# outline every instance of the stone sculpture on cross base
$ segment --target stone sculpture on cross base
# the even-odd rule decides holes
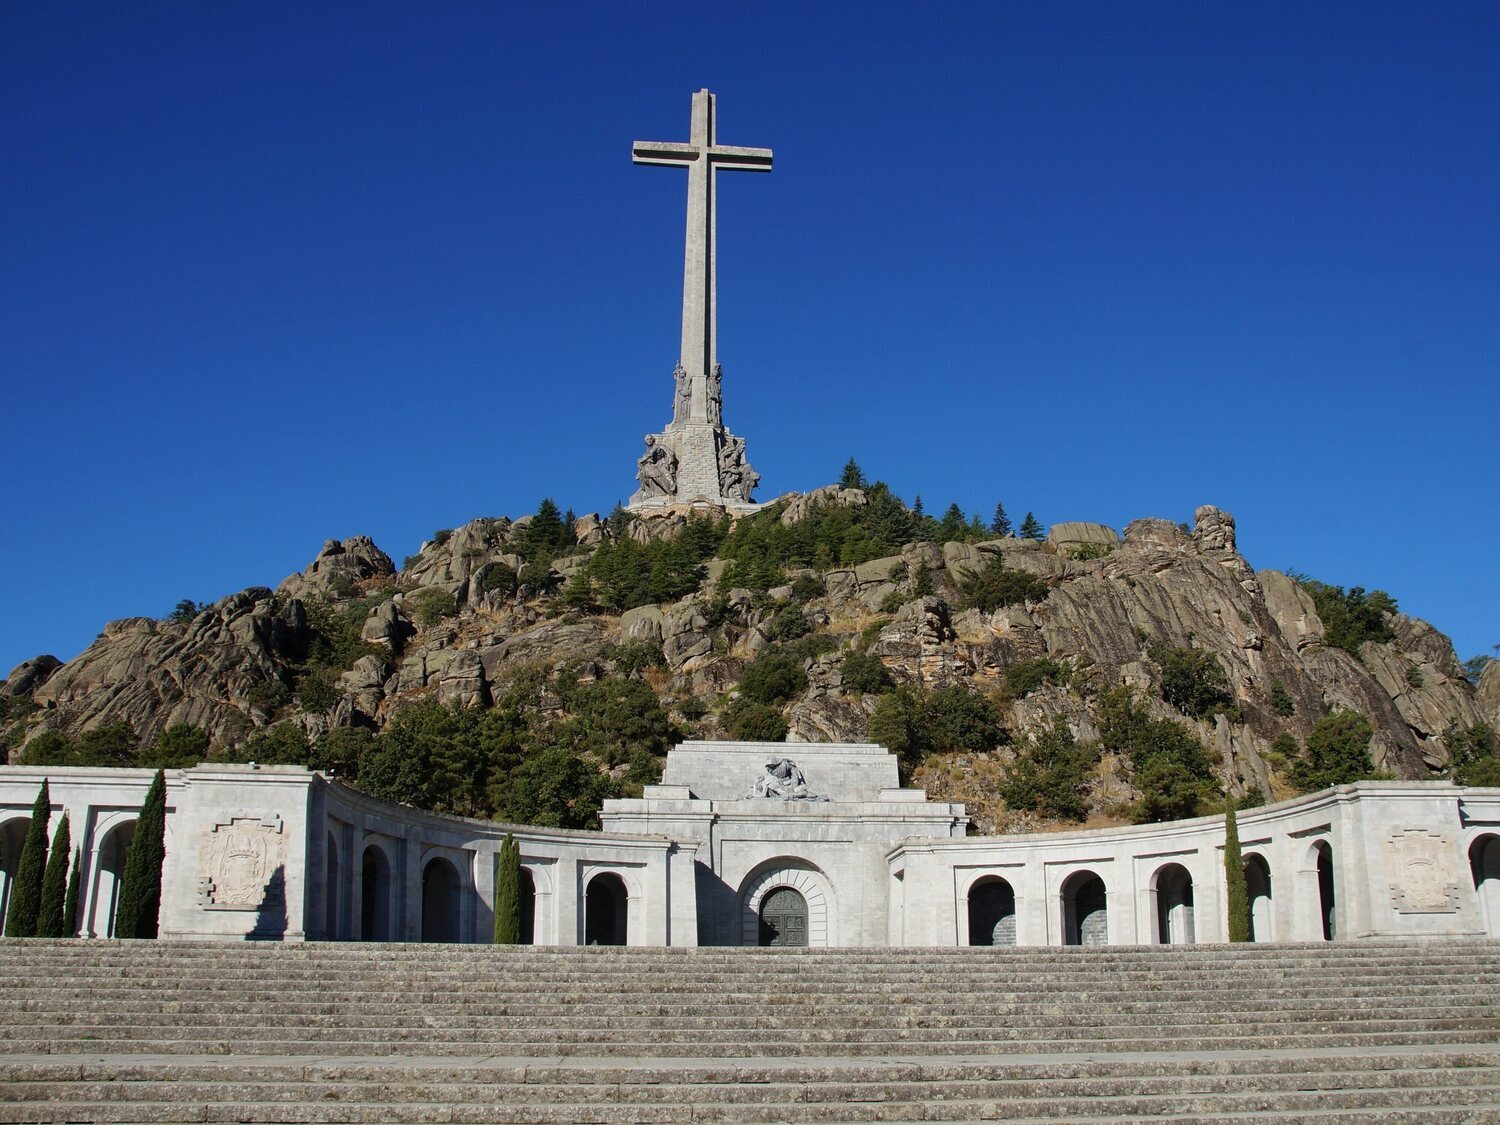
[[[673,419],[663,433],[646,435],[646,452],[638,461],[639,488],[627,507],[636,509],[702,502],[732,508],[753,508],[752,494],[759,478],[745,457],[745,442],[723,426],[722,371],[716,359],[716,206],[715,175],[718,170],[770,171],[772,150],[717,145],[714,96],[705,89],[693,94],[690,143],[636,142],[631,152],[635,163],[688,168],[689,176],[682,318],[681,358],[674,371]]]

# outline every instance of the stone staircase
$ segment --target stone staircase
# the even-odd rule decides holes
[[[1245,946],[892,950],[579,949],[347,944],[265,945],[82,941],[1,941],[0,956],[0,1122],[125,1121],[418,1122],[669,1122],[1196,1120],[1500,1122],[1500,942],[1444,941]]]

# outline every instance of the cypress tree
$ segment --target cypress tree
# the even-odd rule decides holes
[[[156,938],[158,929],[165,830],[165,780],[163,770],[158,770],[150,786],[126,855],[115,930],[117,938]]]
[[[44,779],[35,802],[20,858],[5,925],[5,937],[32,937],[36,935],[45,871],[48,825],[50,818],[50,794],[48,782]]]
[[[64,902],[64,923],[66,930],[63,936],[70,937],[76,936],[78,929],[78,906],[81,888],[81,869],[82,857],[81,848],[75,849]]]
[[[494,943],[511,945],[520,943],[520,857],[519,846],[511,834],[507,833],[500,847],[495,895]]]
[[[1227,804],[1225,816],[1226,838],[1224,856],[1227,890],[1228,935],[1231,942],[1247,942],[1252,940],[1247,885],[1237,826],[1235,802],[1230,798]]]
[[[65,903],[71,845],[69,818],[65,813],[54,836],[43,882],[36,933],[38,937],[55,938],[71,936],[66,929],[65,914]]]

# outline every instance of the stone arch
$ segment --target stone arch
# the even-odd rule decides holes
[[[421,941],[425,943],[456,943],[460,941],[461,894],[462,880],[457,868],[449,858],[443,855],[434,855],[424,864],[422,878],[422,920]]]
[[[814,865],[804,860],[785,857],[768,861],[754,870],[742,885],[739,897],[741,906],[742,928],[741,945],[756,946],[761,942],[761,909],[764,899],[776,889],[786,887],[800,894],[807,906],[807,945],[812,946],[825,946],[830,942],[832,895],[826,875]]]
[[[1108,923],[1108,891],[1102,877],[1090,870],[1080,870],[1070,875],[1062,884],[1061,897],[1064,945],[1092,946],[1109,944]]]
[[[343,936],[342,915],[342,892],[343,874],[340,859],[341,853],[335,833],[331,829],[327,834],[327,843],[325,855],[325,904],[324,935],[326,940],[338,940]]]
[[[1312,846],[1309,856],[1315,875],[1317,894],[1317,911],[1318,925],[1317,936],[1326,941],[1333,941],[1337,935],[1337,902],[1332,847],[1325,841],[1317,841]]]
[[[0,933],[3,928],[8,911],[10,898],[19,866],[19,861],[30,822],[30,817],[20,816],[5,821],[0,827]]]
[[[1195,942],[1193,881],[1189,871],[1180,863],[1167,863],[1154,872],[1151,883],[1155,902],[1155,941],[1160,944],[1191,944]]]
[[[1490,937],[1500,937],[1500,836],[1488,833],[1477,837],[1470,843],[1469,854],[1471,872],[1486,935]]]
[[[99,839],[93,873],[90,915],[86,932],[94,936],[111,938],[115,936],[115,927],[127,853],[136,828],[136,818],[120,819],[110,826]]]
[[[361,917],[360,940],[378,942],[397,940],[397,936],[393,922],[393,867],[390,856],[382,845],[369,840],[361,853]]]
[[[589,945],[624,946],[628,944],[628,913],[629,893],[623,878],[614,871],[601,871],[590,879],[585,889],[584,944]]]
[[[1245,877],[1250,920],[1251,940],[1257,942],[1266,942],[1274,940],[1272,881],[1268,862],[1260,853],[1247,853],[1244,857]]]
[[[985,875],[974,881],[967,894],[968,918],[968,945],[973,946],[1012,946],[1016,944],[1016,896],[1012,886],[1005,878],[995,875]]]

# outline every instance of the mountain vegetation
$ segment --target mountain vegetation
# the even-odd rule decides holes
[[[1094,523],[1043,525],[1030,511],[1014,533],[1002,502],[986,521],[951,504],[934,518],[849,461],[838,485],[782,498],[746,515],[691,510],[578,516],[549,499],[521,519],[487,518],[439,531],[399,568],[367,538],[328,541],[308,567],[272,588],[254,587],[205,605],[185,599],[161,618],[112,621],[92,647],[69,663],[38,656],[0,683],[0,738],[11,761],[39,765],[186,767],[201,761],[307,765],[389,800],[464,816],[564,827],[594,826],[603,801],[658,781],[667,749],[684,738],[877,740],[899,754],[904,778],[940,799],[964,800],[982,832],[1159,820],[1248,806],[1363,777],[1451,777],[1474,784],[1500,778],[1493,730],[1500,721],[1500,664],[1459,661],[1445,636],[1401,612],[1390,594],[1253,568],[1238,554],[1233,517],[1205,505],[1191,524],[1137,519],[1121,533]]]

